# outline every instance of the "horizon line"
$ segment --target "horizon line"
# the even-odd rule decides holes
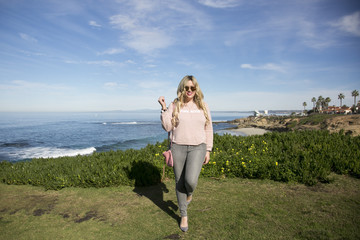
[[[136,109],[134,110],[98,110],[78,111],[73,110],[55,111],[46,111],[42,110],[34,111],[1,111],[0,109],[0,113],[87,113],[116,112],[139,112],[143,111],[150,112],[161,111],[157,109]],[[264,109],[255,109],[253,110],[211,110],[211,112],[244,112],[265,111],[279,112],[283,111],[288,112],[294,111],[292,112],[302,111],[304,110],[296,109],[270,109],[272,110]]]

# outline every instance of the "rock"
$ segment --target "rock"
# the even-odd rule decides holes
[[[345,133],[354,136],[360,136],[360,115],[356,114],[357,115],[324,115],[320,116],[321,121],[318,121],[319,115],[312,115],[305,117],[290,117],[288,116],[284,117],[276,116],[256,117],[252,116],[245,118],[233,120],[229,123],[236,124],[238,128],[247,128],[251,127],[260,128],[267,130],[274,131],[281,131],[304,130],[327,130],[332,133],[333,132],[338,132],[343,129]]]

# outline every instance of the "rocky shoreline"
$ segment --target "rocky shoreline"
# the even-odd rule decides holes
[[[327,130],[332,133],[335,132],[339,132],[343,130],[345,134],[348,134],[352,136],[360,136],[360,114],[350,115],[337,115],[317,114],[306,116],[268,116],[256,117],[252,116],[245,118],[237,119],[228,122],[232,124],[237,125],[237,129],[246,128],[258,128],[270,131],[278,131],[282,132],[286,131],[303,130]]]

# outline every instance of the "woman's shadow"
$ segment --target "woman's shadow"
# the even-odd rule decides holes
[[[131,166],[131,169],[127,168],[126,171],[128,174],[129,178],[135,180],[135,187],[133,191],[140,197],[146,196],[149,199],[162,210],[170,216],[174,218],[178,222],[180,222],[180,217],[176,213],[178,208],[174,202],[170,200],[164,202],[164,193],[168,193],[169,191],[164,183],[161,182],[161,174],[160,170],[149,162],[141,161],[134,161]]]

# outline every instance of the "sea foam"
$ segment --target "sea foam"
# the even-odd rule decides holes
[[[9,154],[13,158],[25,159],[40,158],[53,158],[69,156],[86,155],[87,155],[91,154],[96,151],[96,147],[92,147],[79,149],[57,148],[53,147],[32,147],[30,148],[24,148],[19,151],[20,150],[10,152]]]

